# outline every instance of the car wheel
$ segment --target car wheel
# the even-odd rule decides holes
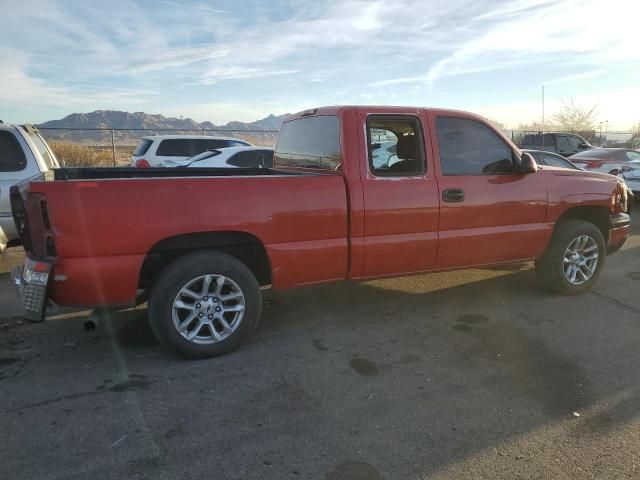
[[[542,258],[536,262],[536,272],[543,287],[558,293],[569,295],[582,293],[590,288],[597,279],[604,265],[606,254],[606,247],[604,238],[600,230],[593,224],[585,221],[572,219],[562,222],[555,231],[548,247]]]
[[[260,318],[262,304],[260,287],[255,277],[246,265],[231,255],[216,251],[199,251],[179,257],[163,269],[153,288],[149,303],[149,314],[151,327],[159,342],[167,349],[189,358],[203,358],[225,354],[237,348],[254,330]]]

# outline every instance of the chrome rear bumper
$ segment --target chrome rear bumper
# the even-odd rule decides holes
[[[27,258],[25,262],[24,266],[18,266],[12,269],[11,278],[16,290],[22,309],[21,313],[24,318],[33,322],[42,322],[46,311],[47,293],[47,286],[51,265],[44,262],[38,262]]]

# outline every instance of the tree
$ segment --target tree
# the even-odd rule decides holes
[[[637,124],[637,125],[633,127],[631,131],[632,135],[629,141],[630,147],[636,149],[640,148],[640,123]]]
[[[563,105],[562,109],[554,114],[552,118],[558,130],[572,132],[585,132],[595,130],[596,120],[596,104],[590,109],[577,104],[573,98],[570,98],[566,101],[562,101]]]

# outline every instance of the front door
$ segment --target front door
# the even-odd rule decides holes
[[[546,186],[541,174],[521,174],[514,171],[514,152],[509,144],[491,128],[481,121],[430,112],[430,123],[436,134],[434,149],[438,159],[440,202],[439,248],[437,262],[437,268],[450,268],[530,259],[543,249],[548,238],[550,227],[544,223],[547,203]]]
[[[417,111],[413,114],[375,114],[359,112],[358,117],[366,136],[365,164],[367,169],[361,173],[365,216],[364,250],[365,254],[363,277],[394,275],[428,270],[434,267],[437,255],[439,203],[438,192],[430,149],[430,140],[423,127],[427,118]]]

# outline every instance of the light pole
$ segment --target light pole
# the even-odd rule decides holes
[[[601,120],[600,125],[599,143],[600,148],[601,146],[602,148],[602,140],[603,142],[602,133],[602,127],[603,123]]]

